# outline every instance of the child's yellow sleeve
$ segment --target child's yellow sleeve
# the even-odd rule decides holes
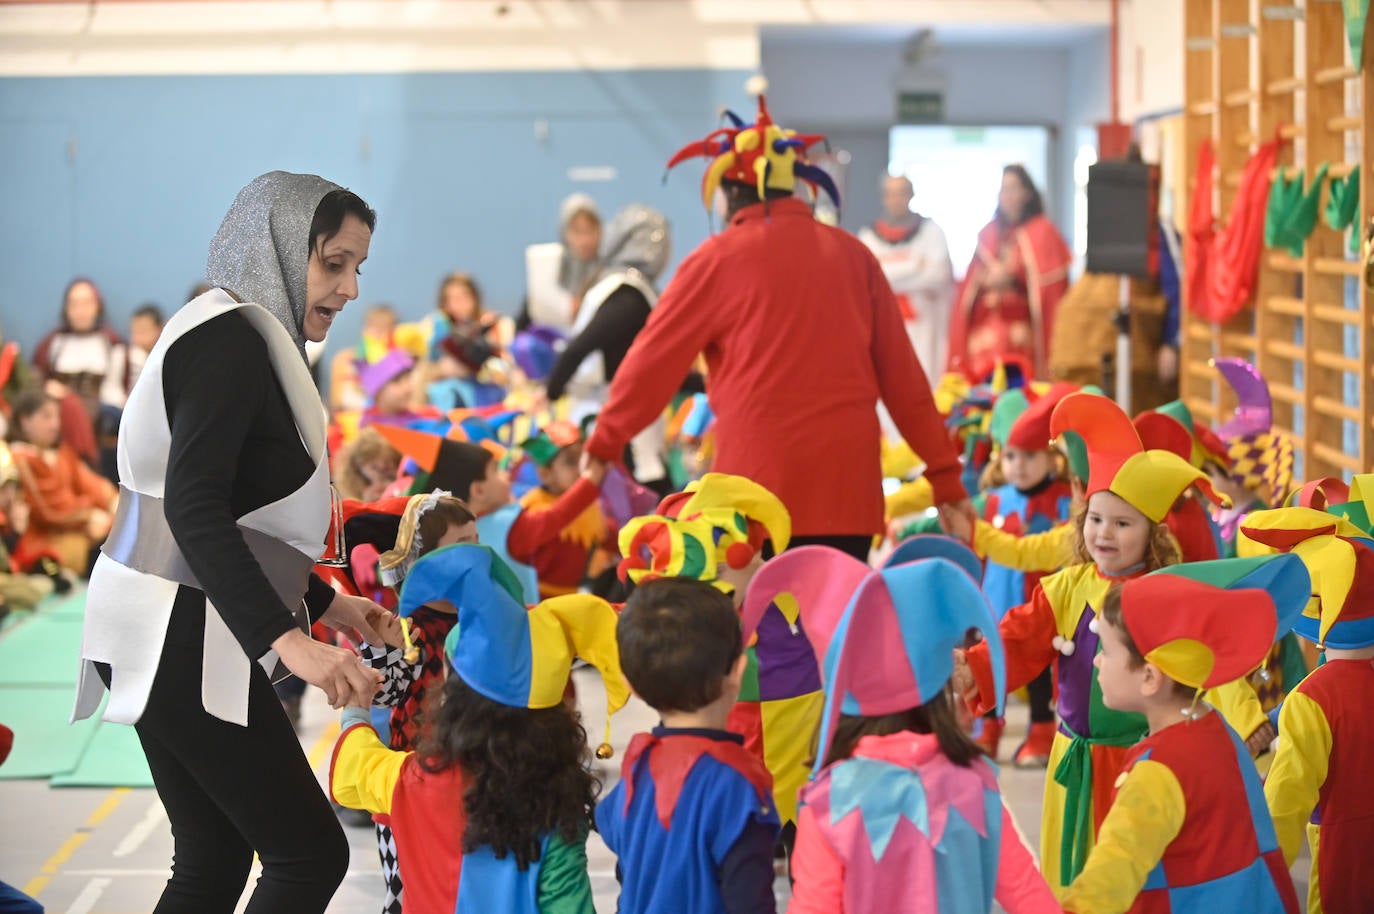
[[[1125,775],[1082,872],[1066,890],[1062,899],[1064,910],[1081,914],[1123,914],[1128,911],[1169,845],[1181,831],[1186,810],[1182,789],[1172,771],[1164,764],[1146,759],[1135,764]]]
[[[413,753],[392,750],[383,745],[370,724],[360,723],[351,724],[345,717],[345,727],[335,746],[331,763],[329,782],[331,795],[336,802],[343,806],[379,814],[389,814],[394,790],[403,766]]]
[[[1075,528],[1073,522],[1062,523],[1046,532],[1019,536],[1002,530],[981,519],[976,522],[972,547],[977,555],[1006,567],[1029,572],[1052,572],[1074,564],[1073,547]]]
[[[1302,691],[1294,691],[1287,696],[1280,710],[1278,749],[1264,786],[1265,796],[1287,865],[1291,866],[1300,851],[1305,828],[1318,801],[1320,790],[1327,777],[1332,741],[1330,725],[1320,705]]]
[[[1231,728],[1245,741],[1259,729],[1269,721],[1252,686],[1246,677],[1205,691],[1202,698],[1218,710]]]
[[[929,480],[924,477],[920,477],[913,481],[903,484],[897,491],[885,497],[885,514],[888,520],[925,511],[934,506],[934,492]]]

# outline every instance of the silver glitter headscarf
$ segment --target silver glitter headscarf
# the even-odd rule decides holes
[[[235,293],[242,301],[260,304],[279,320],[305,357],[303,324],[306,308],[309,234],[317,206],[326,194],[340,187],[318,176],[275,171],[257,177],[239,192],[210,244],[205,278],[212,284]]]
[[[671,253],[670,223],[661,212],[642,204],[633,203],[620,210],[607,225],[605,232],[603,263],[604,274],[632,268],[653,283],[666,267]]]

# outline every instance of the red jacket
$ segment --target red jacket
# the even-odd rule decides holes
[[[796,535],[879,534],[883,528],[879,425],[874,405],[881,396],[904,438],[925,461],[938,504],[964,498],[958,460],[933,401],[928,380],[911,347],[898,306],[877,260],[857,238],[815,221],[808,204],[788,198],[744,208],[721,234],[715,235],[684,260],[614,377],[608,404],[600,414],[587,451],[604,460],[620,459],[625,444],[663,410],[698,354],[704,352],[709,370],[708,397],[717,417],[715,471],[747,476],[777,494],[790,511]]]

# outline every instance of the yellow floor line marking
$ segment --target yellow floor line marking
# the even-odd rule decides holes
[[[312,770],[317,769],[330,752],[340,732],[340,721],[334,720],[329,723],[307,754],[307,760]]]
[[[112,790],[90,815],[79,829],[70,836],[44,864],[37,875],[24,886],[22,891],[31,896],[35,897],[40,894],[60,868],[89,837],[92,829],[105,819],[123,800],[132,791],[126,787],[119,787]]]

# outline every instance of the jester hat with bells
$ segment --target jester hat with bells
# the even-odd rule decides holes
[[[1213,502],[1226,505],[1227,499],[1214,491],[1207,476],[1171,451],[1146,449],[1136,428],[1124,411],[1112,401],[1104,397],[1079,392],[1065,397],[1055,408],[1051,421],[1051,433],[1056,436],[1073,430],[1081,436],[1087,452],[1089,469],[1086,491],[1088,498],[1100,491],[1109,491],[1121,498],[1156,524],[1164,519],[1178,497],[1194,484]]]
[[[749,587],[741,615],[746,639],[753,633],[768,605],[786,593],[794,597],[823,675],[826,694],[813,775],[821,770],[841,714],[876,717],[922,706],[941,694],[953,673],[954,650],[963,644],[970,629],[978,629],[988,641],[999,715],[1003,705],[1006,676],[1004,655],[995,617],[978,585],[966,570],[967,564],[940,557],[924,558],[874,569],[841,551],[822,546],[805,546],[783,554],[763,566]]]
[[[829,175],[823,170],[806,162],[804,156],[809,147],[825,139],[821,134],[801,134],[781,128],[772,121],[763,95],[759,95],[756,123],[748,124],[730,110],[723,111],[731,125],[717,129],[703,139],[682,147],[667,163],[668,170],[693,156],[714,158],[702,180],[702,197],[705,208],[710,209],[715,191],[723,180],[756,187],[760,201],[769,189],[793,192],[797,178],[807,183],[815,194],[817,188],[824,189],[838,208],[840,204],[839,193]]]
[[[1293,632],[1323,648],[1356,649],[1374,645],[1374,539],[1350,521],[1313,508],[1293,507],[1253,512],[1241,523],[1236,550],[1242,556],[1289,553],[1303,561],[1309,574],[1311,598],[1293,626]]]
[[[575,656],[596,667],[604,679],[608,709],[605,740],[597,750],[598,758],[610,758],[610,716],[625,704],[630,693],[620,666],[615,630],[618,616],[608,602],[588,594],[572,594],[549,599],[527,609],[520,599],[521,587],[514,574],[489,547],[475,544],[459,544],[441,548],[420,558],[411,569],[402,588],[398,613],[404,619],[424,604],[444,600],[457,608],[458,621],[444,645],[453,670],[469,686],[490,700],[511,707],[537,709],[551,708],[561,704]]]
[[[1167,567],[1124,583],[1121,595],[1122,619],[1139,652],[1171,679],[1200,692],[1240,679],[1261,665],[1275,641],[1287,633],[1300,616],[1309,599],[1310,581],[1302,561],[1293,555],[1272,555],[1196,562]]]

